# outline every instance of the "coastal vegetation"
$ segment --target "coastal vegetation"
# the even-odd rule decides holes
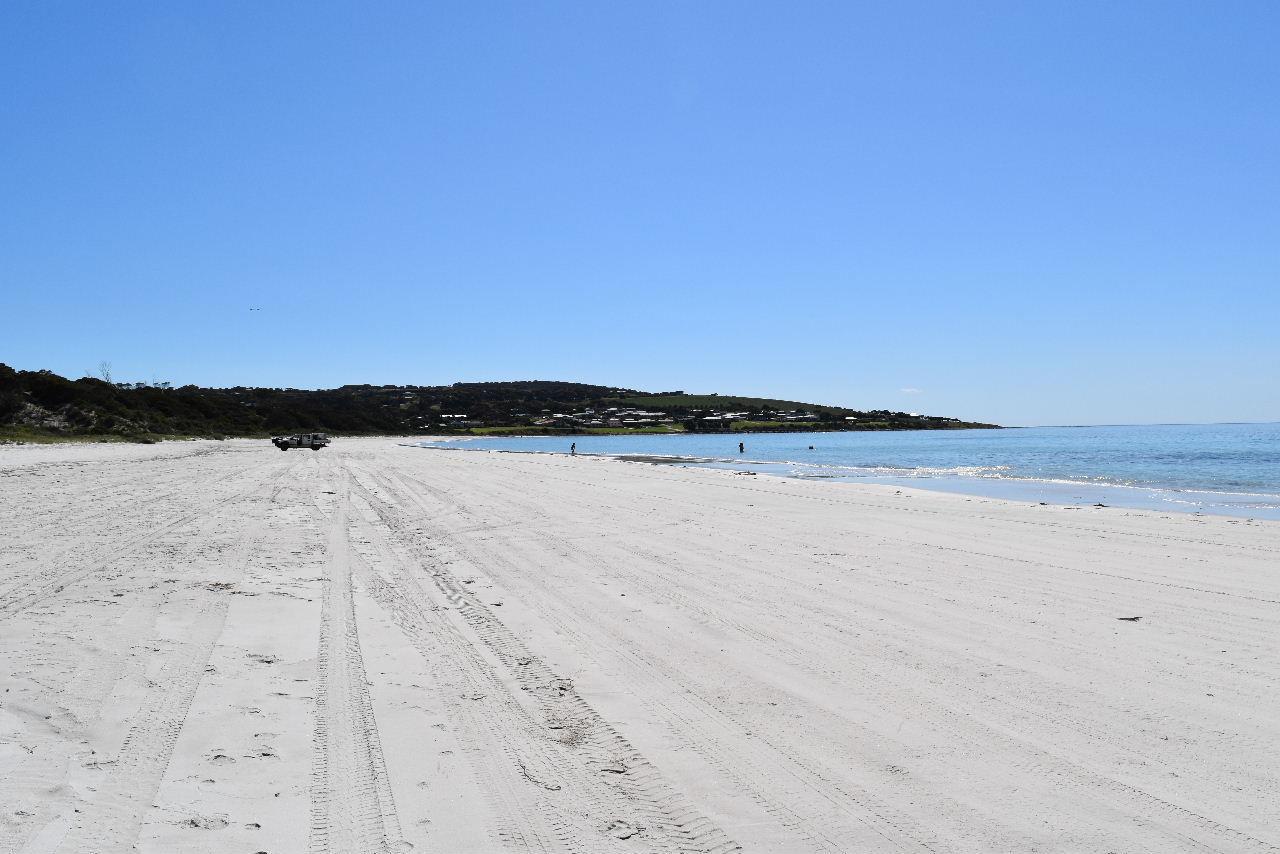
[[[764,432],[812,430],[904,430],[994,427],[950,418],[884,410],[870,411],[765,398],[687,394],[682,391],[651,393],[615,387],[552,381],[457,383],[446,386],[349,385],[325,390],[244,387],[208,388],[164,382],[143,383],[115,382],[110,377],[69,379],[47,371],[19,371],[0,363],[0,439],[12,441],[101,440],[151,441],[178,437],[260,437],[317,429],[341,435],[580,435],[605,433]]]

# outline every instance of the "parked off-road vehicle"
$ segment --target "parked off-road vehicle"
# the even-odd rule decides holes
[[[317,451],[331,442],[325,433],[307,433],[291,436],[273,437],[272,441],[280,450],[285,451],[291,448],[308,448]]]

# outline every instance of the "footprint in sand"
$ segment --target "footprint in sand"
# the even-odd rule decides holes
[[[229,822],[224,818],[220,816],[195,816],[180,822],[181,825],[196,829],[211,830],[221,829],[227,826]]]
[[[605,832],[618,839],[628,839],[640,832],[640,828],[637,827],[628,822],[621,820],[614,820],[605,828]]]

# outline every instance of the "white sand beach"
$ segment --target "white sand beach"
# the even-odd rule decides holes
[[[427,450],[384,439],[336,439],[331,449],[282,453],[264,441],[0,447],[0,852],[733,852],[1280,852],[1280,523],[1102,508],[1070,509],[875,486],[808,482],[593,458]]]

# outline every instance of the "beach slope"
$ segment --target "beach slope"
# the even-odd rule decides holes
[[[388,439],[340,440],[318,453],[247,441],[0,448],[0,852],[703,852],[1280,851],[1280,524],[1152,512],[1034,505],[869,485],[819,483],[593,458],[416,449]]]

